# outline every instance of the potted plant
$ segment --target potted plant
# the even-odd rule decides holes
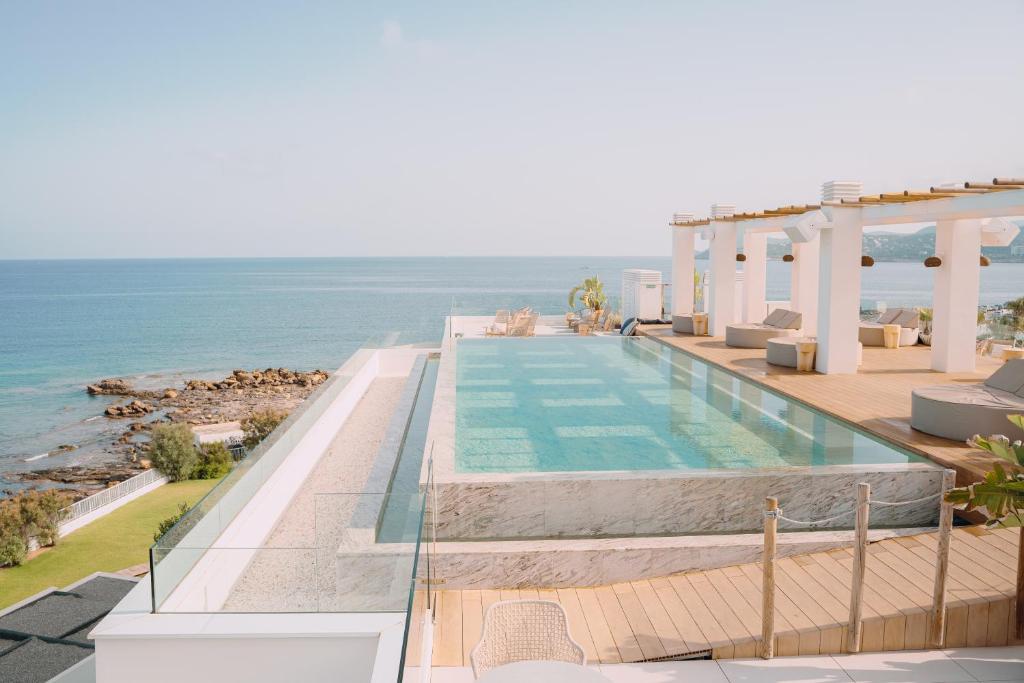
[[[568,298],[568,303],[570,308],[575,308],[577,295],[579,295],[580,303],[587,309],[592,312],[594,322],[599,318],[604,306],[607,302],[607,298],[603,290],[603,284],[597,276],[593,276],[585,279],[582,283],[575,286],[571,289]]]
[[[998,461],[993,464],[993,470],[986,475],[983,481],[950,490],[946,493],[945,500],[961,510],[975,510],[986,516],[986,526],[1017,526],[1020,530],[1017,570],[1016,621],[1016,639],[1024,638],[1024,444],[1020,441],[1011,442],[1004,435],[996,435],[986,438],[976,435],[967,441],[970,446],[987,451],[1010,464],[1010,472]],[[1007,418],[1018,427],[1024,429],[1024,415],[1012,415]]]

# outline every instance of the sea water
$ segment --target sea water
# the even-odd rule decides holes
[[[445,314],[492,314],[496,309],[531,306],[547,315],[566,312],[568,289],[589,274],[600,275],[614,304],[618,297],[623,268],[653,268],[670,278],[670,258],[525,257],[521,258],[380,258],[0,261],[0,472],[90,462],[124,427],[100,416],[110,398],[86,396],[84,385],[106,377],[125,376],[141,387],[169,387],[190,376],[219,377],[236,368],[274,367],[335,369],[361,345],[439,342]],[[882,301],[890,306],[930,304],[933,274],[917,263],[879,263],[863,272],[862,298],[868,308]],[[982,270],[982,303],[1001,303],[1024,294],[1024,264],[995,264]],[[773,261],[768,263],[768,298],[788,299],[789,264]],[[25,462],[65,443],[85,444],[79,451]]]

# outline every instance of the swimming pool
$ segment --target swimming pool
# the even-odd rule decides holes
[[[460,339],[456,365],[455,473],[484,473],[742,469],[923,463],[924,458],[891,447],[817,411],[777,395],[649,338],[600,336],[579,338]]]

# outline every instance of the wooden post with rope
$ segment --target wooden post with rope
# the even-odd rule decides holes
[[[948,468],[943,474],[940,498],[940,510],[938,532],[938,541],[933,592],[933,604],[931,616],[929,646],[933,648],[942,648],[944,644],[946,605],[946,588],[953,517],[953,506],[945,501],[945,493],[955,486],[956,472]]]
[[[847,652],[856,653],[860,651],[861,643],[863,591],[867,557],[867,534],[869,521],[870,501],[870,483],[859,483],[857,490],[857,500],[855,524],[855,544],[853,550],[853,569],[847,643]]]
[[[762,629],[761,658],[770,659],[774,656],[775,614],[775,580],[776,558],[776,538],[779,512],[777,498],[768,497],[765,504],[764,523],[764,540],[762,601]]]

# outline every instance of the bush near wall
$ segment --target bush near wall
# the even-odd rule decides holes
[[[59,535],[60,510],[69,504],[70,496],[63,492],[51,489],[44,491],[28,491],[0,502],[0,566],[14,566],[22,563],[27,555],[30,543],[34,539],[41,547],[52,546],[57,543]]]

